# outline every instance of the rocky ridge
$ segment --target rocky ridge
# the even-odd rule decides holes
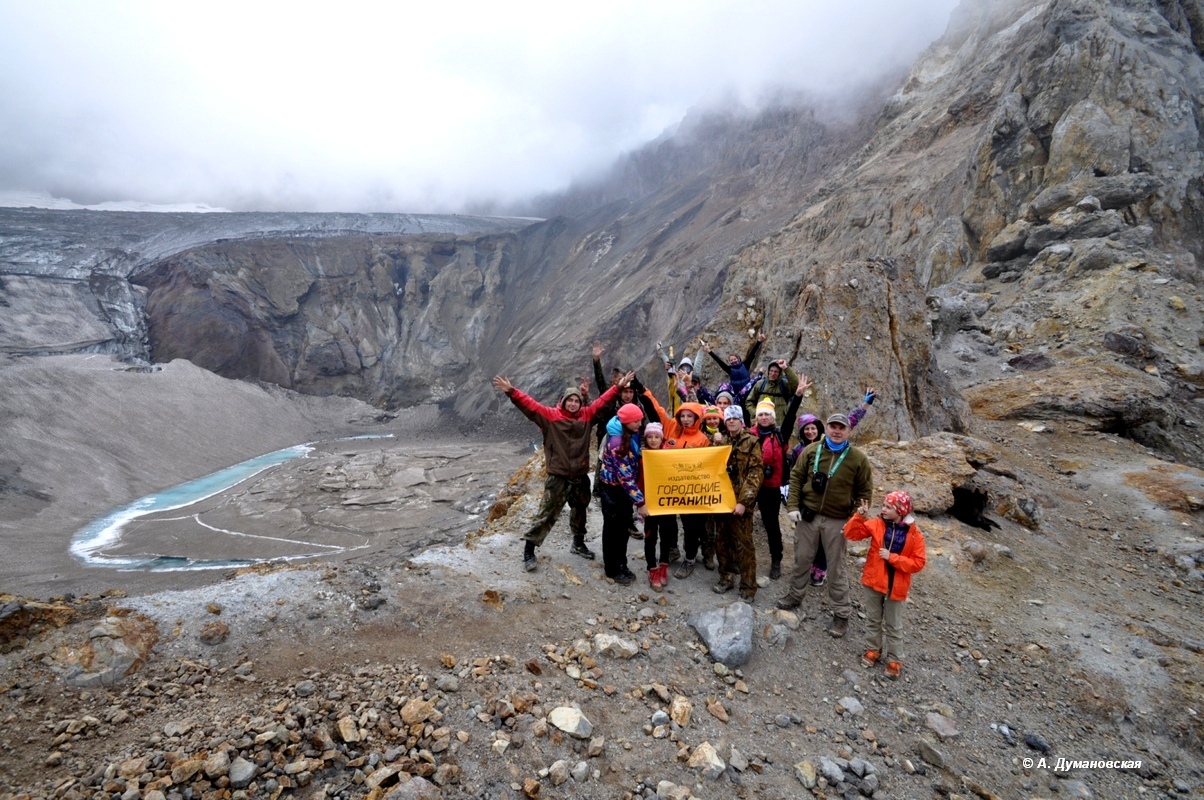
[[[860,642],[827,637],[824,592],[811,592],[797,614],[771,608],[780,586],[765,578],[754,604],[732,603],[710,592],[713,575],[702,569],[659,594],[605,580],[599,564],[570,556],[563,519],[541,552],[538,572],[524,573],[513,538],[538,506],[541,472],[538,457],[516,475],[508,499],[466,544],[435,548],[390,568],[365,563],[251,570],[211,586],[139,597],[108,596],[40,603],[7,596],[0,618],[6,692],[0,700],[7,763],[0,775],[12,797],[580,797],[856,796],[1049,797],[1180,796],[1202,786],[1195,667],[1204,646],[1199,620],[1201,550],[1174,532],[1192,513],[1171,503],[1204,486],[1204,475],[1185,468],[1159,490],[1106,477],[1109,467],[1026,458],[1040,437],[1058,435],[1062,453],[1076,451],[1075,435],[1033,432],[996,422],[978,438],[944,435],[911,443],[867,443],[876,466],[914,490],[929,543],[929,564],[912,588],[904,679],[896,683],[857,665]],[[1034,484],[1046,519],[1026,524],[1003,515],[998,533],[974,530],[940,512],[949,482],[1011,481],[1015,496]],[[1084,478],[1105,490],[1085,518],[1068,506]],[[1138,466],[1142,457],[1131,441],[1110,437],[1111,464]],[[1058,758],[1126,762],[1122,769],[1052,768]],[[1071,569],[1081,576],[1109,575],[1085,586],[1055,577]],[[721,642],[745,637],[751,649],[722,656]],[[699,618],[713,612],[724,620],[716,631]]]

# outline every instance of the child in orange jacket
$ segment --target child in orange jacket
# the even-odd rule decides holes
[[[908,593],[912,575],[921,571],[926,563],[925,540],[912,515],[912,500],[906,492],[896,491],[885,495],[879,518],[867,519],[869,509],[863,504],[846,524],[843,535],[850,540],[871,539],[862,578],[865,589],[867,650],[861,661],[864,666],[872,668],[879,660],[886,659],[886,676],[894,679],[900,677],[903,657],[902,607]]]

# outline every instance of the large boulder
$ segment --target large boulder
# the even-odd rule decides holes
[[[701,612],[693,616],[689,620],[708,649],[712,658],[728,667],[738,667],[748,662],[752,653],[754,614],[751,604],[736,602],[729,605]]]
[[[887,491],[905,490],[910,494],[915,512],[931,516],[946,514],[954,504],[953,489],[969,483],[983,466],[994,462],[997,458],[990,444],[977,438],[948,433],[939,433],[912,441],[874,441],[864,447],[873,469],[875,503],[879,503]]]
[[[1059,365],[1032,375],[1025,374],[977,385],[966,390],[965,394],[974,412],[989,419],[1050,420],[1071,426],[1097,430],[1126,430],[1147,424],[1167,422],[1170,388],[1161,378],[1105,358],[1088,358],[1069,364]]]

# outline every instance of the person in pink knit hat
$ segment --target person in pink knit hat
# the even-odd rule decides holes
[[[912,500],[905,491],[895,491],[885,495],[878,519],[868,519],[868,504],[862,504],[845,525],[844,536],[850,540],[871,539],[861,581],[865,589],[866,623],[866,651],[862,659],[863,666],[871,667],[881,660],[886,660],[886,676],[894,679],[900,677],[903,657],[903,604],[907,597],[912,575],[921,571],[926,563],[925,540],[912,515]]]

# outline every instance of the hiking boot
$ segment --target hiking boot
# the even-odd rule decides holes
[[[769,574],[769,578],[772,580],[778,580],[781,576],[781,560],[776,560],[771,563],[771,568]]]
[[[867,668],[872,668],[877,663],[881,656],[881,652],[877,650],[867,650],[861,659],[862,665]]]
[[[679,561],[681,558],[681,554],[680,550],[676,545],[670,551],[668,555],[667,563],[673,563]]]
[[[648,570],[648,575],[649,585],[651,589],[658,592],[663,591],[663,585],[660,581],[660,567],[654,567]]]
[[[669,563],[660,563],[658,568],[659,574],[659,584],[662,589],[667,586],[668,578],[668,573]]]
[[[627,586],[633,583],[636,576],[625,567],[613,577],[616,583],[623,586]]]
[[[571,553],[582,557],[588,560],[595,560],[595,553],[586,546],[584,540],[584,536],[574,537],[570,551]]]
[[[741,600],[750,604],[754,602],[756,594],[755,590],[742,590],[739,593]]]
[[[902,665],[900,661],[888,661],[885,672],[887,678],[896,679],[900,678]]]
[[[635,539],[644,540],[644,533],[637,528],[633,526],[628,531],[630,538]]]
[[[813,567],[811,572],[810,585],[816,587],[821,587],[825,585],[826,581],[826,570],[823,570]]]
[[[702,561],[704,568],[709,571],[714,571],[716,568],[716,563],[715,559],[712,555],[711,557],[704,557]]]
[[[778,609],[787,610],[793,610],[799,608],[802,599],[796,598],[789,594],[788,594],[777,600],[775,604]]]
[[[831,626],[828,630],[829,634],[835,638],[843,638],[847,633],[849,625],[849,619],[846,617],[835,617],[834,615]]]
[[[730,575],[721,575],[719,580],[712,588],[713,592],[720,594],[726,593],[734,588],[734,583]]]
[[[523,565],[525,571],[530,572],[534,571],[537,565],[537,561],[535,553],[535,546],[532,542],[527,541],[524,548]]]
[[[674,575],[675,578],[680,579],[688,578],[693,572],[695,567],[694,559],[687,558],[683,558],[679,566]]]

